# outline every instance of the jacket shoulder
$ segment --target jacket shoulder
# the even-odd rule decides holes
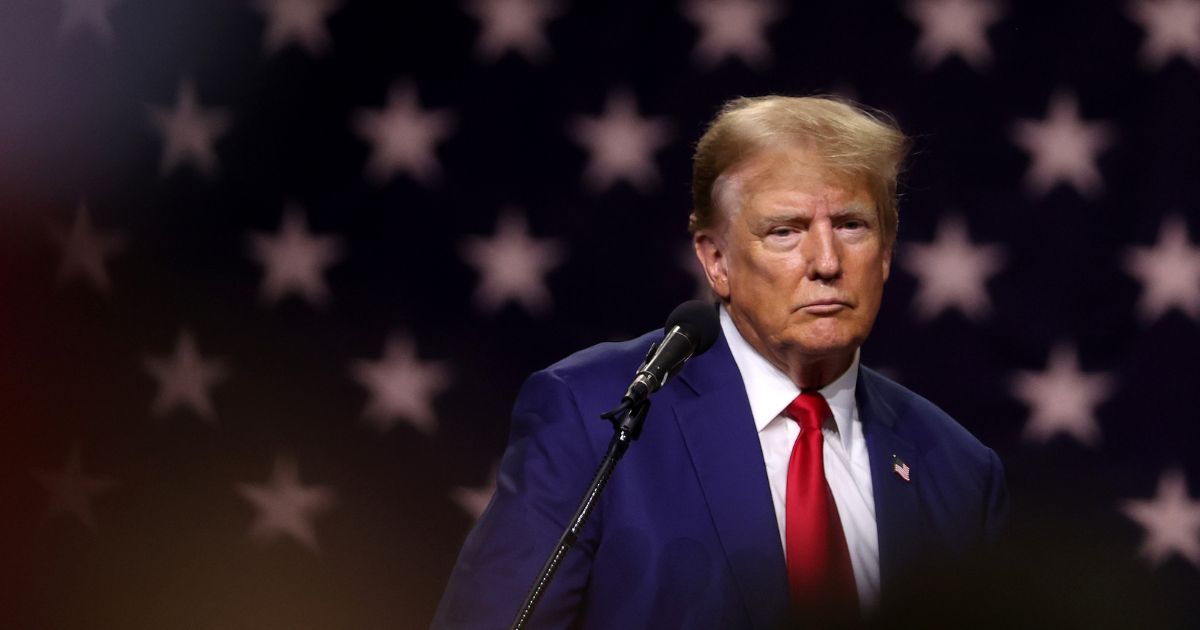
[[[649,332],[631,340],[616,342],[603,342],[576,352],[536,373],[550,375],[572,386],[577,385],[585,381],[602,387],[612,381],[625,380],[622,390],[613,394],[619,396],[633,377],[636,369],[644,359],[651,345],[661,339],[664,334],[661,330]]]
[[[525,381],[518,394],[514,409],[516,413],[543,406],[547,400],[561,400],[566,409],[573,409],[575,415],[592,418],[617,405],[651,345],[663,336],[662,330],[648,333],[634,339],[620,342],[603,342],[576,352],[547,367],[532,373]],[[600,440],[598,427],[609,427],[603,423],[588,423]]]

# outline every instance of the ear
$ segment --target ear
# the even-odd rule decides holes
[[[885,252],[882,262],[882,276],[884,281],[886,282],[890,274],[890,268],[894,251],[894,246]]]
[[[727,265],[728,260],[725,254],[723,242],[709,230],[700,230],[693,235],[693,244],[695,253],[704,271],[711,289],[723,301],[727,301],[730,295]]]

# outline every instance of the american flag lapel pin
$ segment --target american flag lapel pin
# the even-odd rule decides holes
[[[902,460],[897,455],[893,454],[892,469],[898,476],[906,482],[911,482],[910,474],[911,472],[909,465]]]

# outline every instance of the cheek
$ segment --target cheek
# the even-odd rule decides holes
[[[778,291],[784,285],[794,284],[802,274],[801,266],[798,257],[778,252],[772,252],[764,250],[746,256],[743,265],[749,275],[753,275],[758,281],[764,281],[772,287],[771,291]]]
[[[759,255],[744,255],[730,261],[728,278],[733,301],[738,302],[761,322],[773,321],[782,315],[777,305],[786,305],[798,284],[794,274],[795,266],[777,256],[765,255],[759,252]]]
[[[845,263],[847,275],[851,274],[857,279],[860,286],[865,289],[872,288],[880,291],[890,272],[890,258],[875,252],[861,252],[859,256],[847,257]]]
[[[857,292],[860,298],[860,309],[859,317],[867,322],[873,322],[881,306],[885,280],[887,275],[885,269],[877,264],[864,269]]]

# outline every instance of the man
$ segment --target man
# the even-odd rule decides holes
[[[722,336],[709,352],[694,359],[654,397],[642,436],[623,459],[576,547],[570,551],[533,617],[531,627],[636,628],[773,628],[790,619],[817,625],[855,622],[922,562],[960,558],[997,538],[1008,508],[1002,468],[996,455],[930,402],[859,364],[859,348],[872,328],[889,271],[897,224],[896,178],[909,141],[882,117],[833,99],[766,97],[734,100],[725,106],[698,144],[694,160],[692,231],[694,246],[719,305]],[[434,622],[436,628],[506,627],[570,517],[613,432],[598,416],[614,404],[659,331],[626,343],[600,344],[529,377],[518,398],[495,497],[465,544]]]

